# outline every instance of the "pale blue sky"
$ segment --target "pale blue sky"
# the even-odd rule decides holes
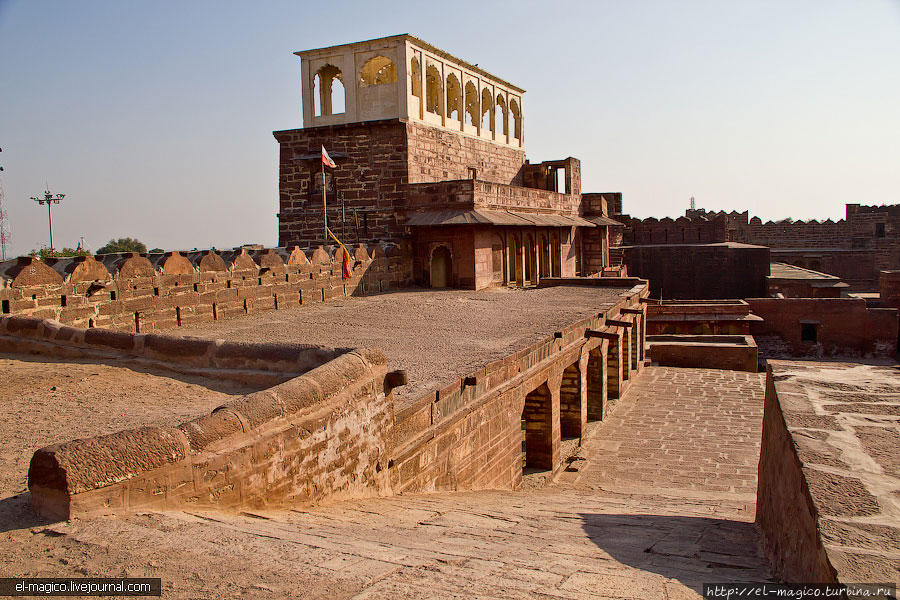
[[[46,212],[29,200],[49,187],[68,196],[54,212],[54,245],[75,245],[82,234],[94,250],[111,237],[130,236],[167,249],[277,242],[277,145],[270,131],[301,126],[299,62],[293,51],[408,32],[525,88],[525,139],[529,159],[537,161],[573,156],[582,159],[584,191],[623,191],[626,211],[637,216],[678,216],[694,195],[700,208],[745,209],[764,218],[841,218],[847,201],[868,204],[900,203],[900,0],[767,0],[536,2],[182,2],[0,0],[0,165],[15,254],[47,244]]]

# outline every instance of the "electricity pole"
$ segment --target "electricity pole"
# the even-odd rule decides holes
[[[44,194],[44,198],[31,197],[30,199],[37,202],[41,205],[46,204],[48,209],[48,216],[49,236],[50,244],[49,249],[53,250],[52,235],[51,203],[59,204],[62,199],[64,199],[65,195],[61,194],[52,195],[48,188]]]
[[[3,194],[2,177],[0,177],[0,260],[6,261],[7,257],[7,252],[11,237],[8,225],[8,220],[5,208],[3,204]],[[0,173],[4,170],[0,165]]]

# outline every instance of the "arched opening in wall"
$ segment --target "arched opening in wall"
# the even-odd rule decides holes
[[[616,400],[620,397],[621,369],[620,362],[620,346],[621,338],[609,340],[607,356],[607,403],[606,412],[614,405]]]
[[[508,135],[509,130],[508,123],[508,117],[505,99],[501,94],[498,94],[496,99],[495,116],[495,124],[494,131],[505,136]]]
[[[539,237],[539,271],[542,278],[550,276],[550,250],[546,235],[542,233]]]
[[[416,56],[411,59],[410,70],[410,87],[413,96],[418,97],[421,103],[422,97],[421,66],[421,63]]]
[[[582,436],[582,403],[581,372],[577,361],[565,369],[563,373],[560,391],[560,425],[562,438],[573,438]]]
[[[462,94],[460,83],[455,75],[452,73],[447,76],[446,85],[446,96],[447,117],[460,120],[461,116]]]
[[[527,282],[533,285],[538,285],[537,277],[535,243],[532,235],[528,234],[525,239],[525,278]]]
[[[437,68],[433,65],[428,65],[426,69],[426,111],[439,115],[443,114],[442,107],[442,101],[443,89],[441,76]]]
[[[379,55],[368,60],[363,66],[360,72],[359,83],[360,87],[388,84],[397,82],[397,73],[395,64],[389,58]]]
[[[430,266],[430,280],[432,288],[449,288],[452,270],[452,261],[449,249],[445,246],[439,246],[432,251]]]
[[[521,111],[518,102],[514,98],[510,100],[510,105],[511,131],[513,137],[517,139],[521,139]]]
[[[561,277],[561,249],[559,237],[559,232],[554,232],[551,237],[551,276],[556,277]]]
[[[481,126],[483,130],[493,131],[494,129],[493,125],[494,119],[493,100],[491,92],[487,87],[482,90],[481,101]]]
[[[570,193],[569,186],[567,185],[566,168],[563,167],[555,169],[555,179],[556,191],[562,194],[566,194]]]
[[[546,382],[526,396],[521,417],[523,462],[523,472],[527,472],[531,469],[540,470],[552,469],[552,407],[550,391]]]
[[[465,90],[465,113],[466,111],[465,122],[468,125],[475,125],[478,123],[479,105],[478,93],[473,83],[470,81],[466,83]]]
[[[605,363],[603,353],[602,345],[590,350],[587,367],[586,380],[586,390],[587,418],[589,421],[594,420],[602,420],[603,416],[606,392],[605,389]]]
[[[508,248],[507,252],[508,258],[507,285],[514,285],[518,282],[522,286],[521,269],[519,254],[519,245],[515,235],[509,233],[508,238]]]
[[[342,71],[332,64],[326,64],[317,71],[314,80],[313,93],[314,97],[312,103],[314,110],[314,116],[326,116],[345,112],[345,97]]]

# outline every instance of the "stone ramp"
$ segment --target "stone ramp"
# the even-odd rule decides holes
[[[584,442],[583,458],[552,485],[536,491],[467,492],[366,499],[303,510],[237,513],[198,511],[135,515],[120,519],[91,519],[10,532],[17,546],[16,564],[40,564],[43,574],[122,574],[163,577],[167,598],[231,597],[258,598],[411,598],[674,599],[697,598],[703,582],[758,581],[770,578],[754,524],[751,473],[755,477],[762,392],[754,374],[648,367],[640,374],[608,419],[593,426]],[[701,468],[717,461],[737,472],[732,474]],[[12,557],[0,557],[0,569],[11,569]],[[657,391],[663,380],[673,381],[671,389]],[[652,448],[662,449],[664,459],[656,460]],[[705,425],[688,426],[690,419],[701,419]],[[608,447],[618,442],[618,455]]]

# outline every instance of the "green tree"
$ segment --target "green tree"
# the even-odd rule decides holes
[[[131,252],[146,253],[147,249],[145,244],[136,239],[125,237],[126,238],[111,239],[107,244],[96,251],[96,254],[105,254],[125,252]]]
[[[81,249],[65,248],[61,250],[56,250],[48,248],[42,248],[39,250],[33,250],[29,252],[29,256],[39,256],[42,260],[48,258],[85,256],[89,256],[91,253]]]

